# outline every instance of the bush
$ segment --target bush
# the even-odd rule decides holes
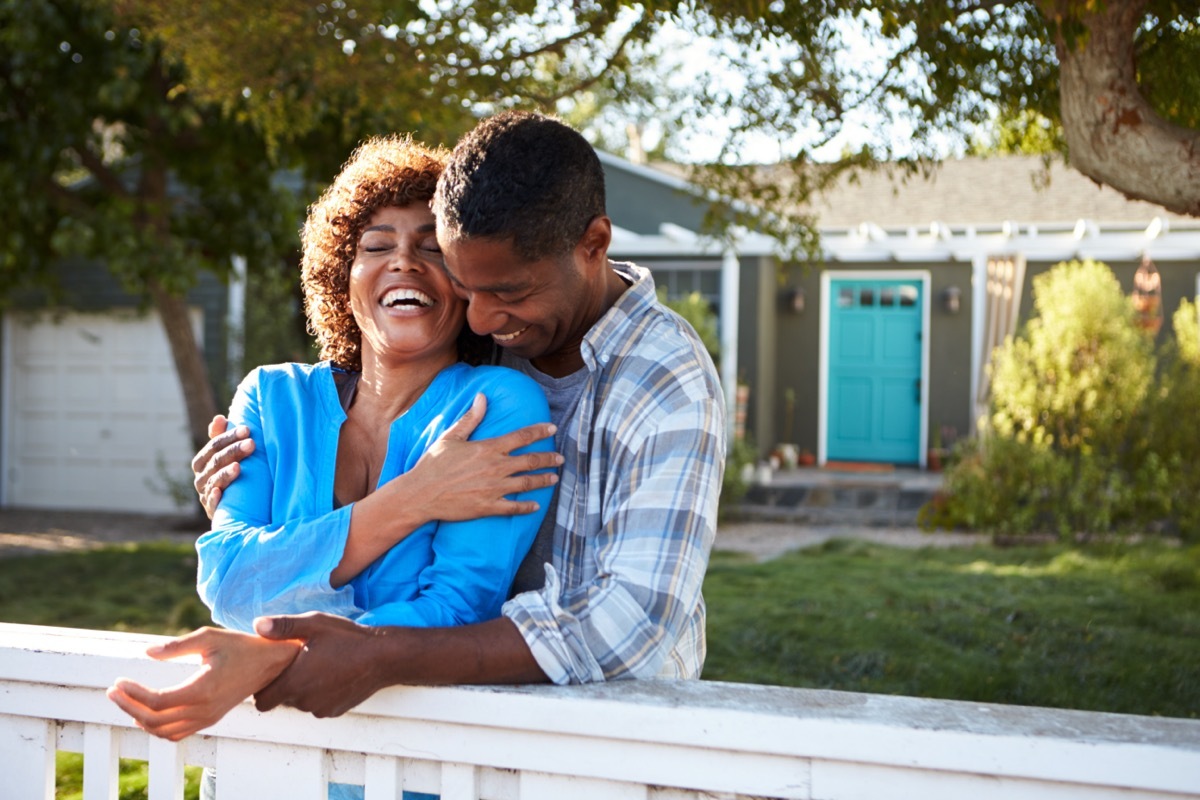
[[[993,355],[992,415],[983,424],[980,438],[963,445],[945,479],[946,497],[931,521],[939,525],[959,525],[1001,534],[1052,533],[1064,538],[1116,531],[1142,530],[1160,523],[1185,497],[1172,490],[1174,472],[1188,455],[1165,447],[1171,420],[1187,419],[1183,405],[1163,417],[1163,399],[1185,404],[1200,388],[1200,369],[1181,355],[1173,382],[1155,383],[1156,360],[1152,340],[1137,327],[1132,308],[1111,271],[1099,262],[1063,262],[1033,281],[1034,314],[1018,337],[1008,339]],[[1190,455],[1192,464],[1200,454],[1200,433]],[[1192,350],[1200,353],[1200,333]]]
[[[1183,537],[1193,540],[1200,540],[1200,459],[1200,427],[1189,423],[1195,416],[1200,403],[1200,316],[1196,305],[1184,298],[1173,317],[1174,341],[1164,346],[1160,359],[1163,368],[1158,390],[1154,396],[1149,419],[1148,447],[1171,472],[1164,488],[1172,519]]]

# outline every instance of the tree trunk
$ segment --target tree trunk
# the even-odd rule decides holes
[[[1182,215],[1200,216],[1200,133],[1170,123],[1151,108],[1138,87],[1134,47],[1136,29],[1144,18],[1146,1],[1096,3],[1097,10],[1078,17],[1087,33],[1068,43],[1060,30],[1057,40],[1061,79],[1061,117],[1071,165],[1097,182],[1112,186],[1128,198],[1153,202]],[[1059,20],[1083,4],[1062,0],[1041,5],[1046,16]]]
[[[207,425],[217,412],[215,395],[212,387],[207,366],[193,330],[185,300],[168,292],[156,281],[151,281],[149,288],[169,343],[186,406],[190,435],[194,451],[208,441]]]

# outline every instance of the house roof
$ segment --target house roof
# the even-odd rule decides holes
[[[1048,166],[1041,157],[1016,155],[949,160],[933,166],[929,177],[876,171],[861,173],[855,181],[844,181],[812,204],[822,227],[846,227],[869,221],[884,227],[927,225],[934,220],[953,226],[994,224],[1006,221],[1038,225],[1088,219],[1100,224],[1126,222],[1147,222],[1155,217],[1183,220],[1191,218],[1174,214],[1153,203],[1129,200],[1114,189],[1099,184],[1055,158]]]
[[[1167,211],[1154,203],[1128,200],[1113,188],[1103,187],[1057,160],[1048,165],[1038,156],[998,156],[947,161],[933,167],[930,177],[889,174],[885,171],[866,172],[837,186],[814,202],[827,256],[836,261],[969,261],[980,252],[1017,250],[1050,258],[1122,257],[1137,258],[1142,252],[1169,259],[1195,259],[1200,253],[1200,220]],[[723,249],[719,243],[673,226],[663,226],[656,237],[620,231],[613,237],[616,249],[649,254],[670,251],[714,255]],[[605,165],[629,171],[684,192],[697,189],[677,174],[603,154]],[[771,253],[778,245],[766,237],[748,231],[735,249],[743,255]]]
[[[1155,217],[1185,221],[1193,218],[1169,212],[1155,203],[1129,200],[1112,188],[1099,184],[1055,158],[1048,166],[1040,156],[1014,155],[955,159],[931,165],[929,174],[906,174],[895,168],[863,171],[837,185],[812,203],[822,228],[847,228],[867,221],[889,229],[928,225],[935,220],[953,226],[998,224],[1008,221],[1024,224],[1071,223],[1082,218],[1099,223],[1147,222]],[[604,153],[605,162],[681,189],[696,188],[683,177],[683,167],[674,164],[638,165]]]

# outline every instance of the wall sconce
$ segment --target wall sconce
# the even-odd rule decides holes
[[[942,296],[943,306],[946,312],[953,314],[957,314],[961,306],[961,289],[956,286],[950,286],[943,291]]]
[[[785,308],[792,313],[798,315],[804,312],[805,306],[805,292],[803,288],[799,287],[795,287],[785,291],[784,296]]]

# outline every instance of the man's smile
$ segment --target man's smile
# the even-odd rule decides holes
[[[501,344],[513,341],[528,329],[529,325],[518,330],[507,334],[493,333],[492,337],[496,342]]]

